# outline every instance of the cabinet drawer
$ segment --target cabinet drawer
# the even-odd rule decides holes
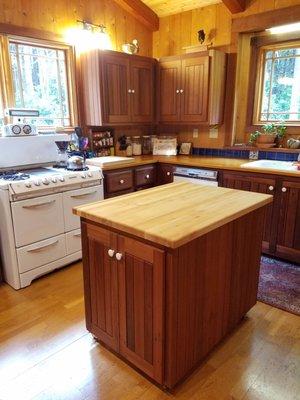
[[[161,185],[165,184],[172,183],[174,179],[173,175],[174,167],[173,165],[164,164],[160,164],[158,167],[158,184]]]
[[[22,273],[31,270],[49,263],[66,256],[66,252],[65,235],[61,235],[51,238],[35,243],[34,244],[17,249],[17,255],[19,268],[19,272]]]
[[[113,193],[119,191],[129,190],[129,189],[133,188],[133,171],[131,170],[124,170],[122,171],[110,172],[105,174],[105,181],[106,189],[107,193]]]
[[[65,227],[65,231],[68,232],[80,228],[80,218],[72,213],[73,206],[74,207],[102,200],[103,198],[103,187],[99,185],[92,187],[74,190],[67,192],[63,193],[64,217]]]
[[[143,167],[139,167],[135,169],[135,182],[136,186],[141,186],[148,185],[146,186],[153,185],[154,185],[155,181],[155,168],[152,164],[151,166]]]
[[[79,229],[66,233],[66,250],[68,255],[76,252],[81,250],[81,231],[82,230]]]
[[[12,212],[16,244],[17,247],[21,247],[44,239],[56,236],[64,232],[64,219],[62,201],[62,194],[56,194],[12,203]]]

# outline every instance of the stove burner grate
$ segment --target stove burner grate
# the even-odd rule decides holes
[[[13,171],[8,171],[6,172],[0,172],[0,179],[7,180],[16,181],[20,181],[25,180],[30,178],[30,175],[25,173]]]
[[[89,170],[89,167],[75,168],[68,168],[67,166],[66,170],[71,171],[80,171],[78,172],[82,171],[86,171]]]

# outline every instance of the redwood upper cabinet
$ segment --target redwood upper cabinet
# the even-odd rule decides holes
[[[87,125],[95,126],[108,125],[122,125],[130,123],[144,123],[150,124],[154,122],[154,83],[155,63],[154,59],[126,54],[112,51],[101,51],[97,50],[83,54],[80,58],[81,64],[82,92],[84,100],[84,112]]]
[[[194,53],[179,56],[175,56],[163,58],[159,62],[158,86],[159,94],[158,110],[159,122],[163,123],[202,124],[214,125],[222,123],[223,119],[225,87],[226,69],[226,57],[225,53],[214,50],[208,52]]]
[[[163,357],[164,289],[165,251],[131,238],[116,234],[93,224],[82,222],[83,244],[83,254],[86,318],[87,328],[95,337],[115,351],[123,356],[138,368],[159,383],[163,384]]]
[[[299,180],[284,180],[281,185],[280,192],[280,206],[278,228],[278,233],[276,247],[276,254],[281,257],[300,263],[300,185]]]
[[[259,176],[252,176],[245,173],[241,174],[232,172],[223,172],[222,185],[224,187],[240,190],[244,190],[261,193],[268,194],[275,194],[276,180],[271,178],[267,178]],[[273,223],[273,218],[274,202],[266,207],[266,211],[265,226],[263,240],[263,252],[272,252],[275,250],[274,245],[275,238],[274,235],[275,231]]]

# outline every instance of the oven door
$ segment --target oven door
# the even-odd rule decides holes
[[[12,213],[16,246],[20,247],[62,234],[64,231],[64,221],[62,201],[62,194],[54,194],[16,202],[11,204]]]
[[[216,180],[212,180],[196,178],[181,176],[174,174],[174,182],[188,182],[199,185],[206,186],[218,186],[218,182]]]
[[[82,205],[99,201],[103,199],[103,186],[101,185],[91,187],[64,192],[63,195],[64,220],[65,222],[65,231],[68,232],[80,228],[80,218],[74,215],[72,211],[74,207]]]

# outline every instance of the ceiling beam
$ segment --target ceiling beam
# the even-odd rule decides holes
[[[233,14],[245,11],[246,7],[246,0],[221,0],[230,11]]]
[[[133,16],[140,22],[146,26],[146,27],[152,31],[157,31],[159,28],[159,19],[156,13],[140,0],[114,0],[118,5]]]

